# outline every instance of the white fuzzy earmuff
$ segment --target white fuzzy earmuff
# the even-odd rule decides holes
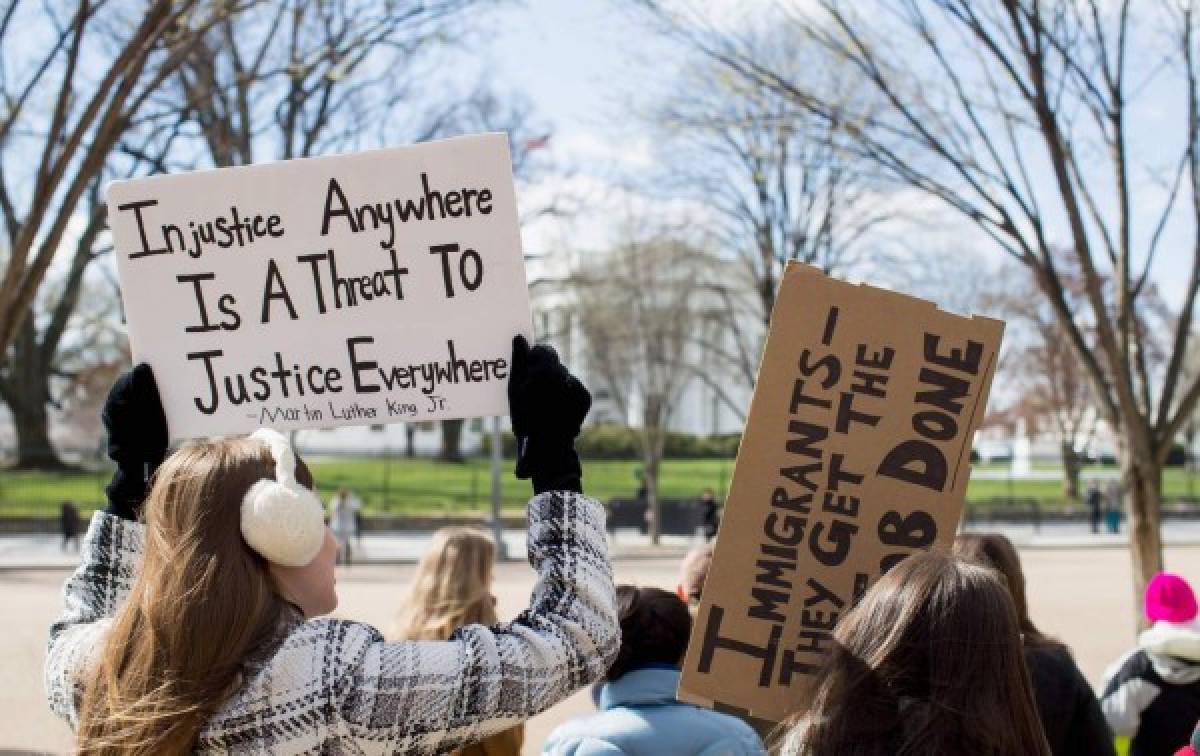
[[[269,561],[283,566],[298,567],[309,564],[320,550],[325,537],[324,508],[316,494],[299,483],[295,476],[296,457],[287,438],[275,430],[264,428],[253,433],[250,437],[266,445],[275,462],[275,480],[263,479],[256,482],[245,494],[241,507],[241,532],[248,545]]]

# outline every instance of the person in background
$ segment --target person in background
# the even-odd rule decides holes
[[[1188,743],[1195,723],[1200,719],[1200,625],[1197,621],[1197,602],[1191,586],[1179,575],[1164,572],[1157,575],[1148,584],[1144,599],[1145,617],[1154,624],[1139,635],[1137,647],[1109,667],[1100,705],[1115,735],[1131,738],[1129,756],[1170,756]]]
[[[1122,517],[1123,505],[1120,488],[1117,482],[1113,480],[1107,487],[1105,499],[1106,499],[1105,518],[1109,534],[1118,534],[1120,530],[1120,525]]]
[[[357,515],[361,507],[361,502],[347,487],[340,487],[330,502],[330,526],[338,546],[337,560],[339,564],[351,565],[352,560],[351,539],[355,536],[357,528]]]
[[[686,606],[678,597],[662,589],[621,585],[616,588],[622,638],[619,654],[608,671],[599,695],[599,712],[566,722],[554,730],[544,744],[542,754],[554,756],[599,756],[603,754],[624,754],[630,756],[686,756],[704,754],[735,756],[766,754],[760,739],[748,725],[733,716],[678,701],[675,696],[681,674],[679,670],[691,631],[692,618]]]
[[[1174,756],[1200,756],[1200,723],[1193,731],[1189,744],[1180,749]]]
[[[712,543],[706,543],[690,549],[681,561],[676,593],[679,598],[683,601],[694,611],[699,606],[705,582],[712,562],[714,547]]]
[[[1026,582],[1017,551],[1005,536],[998,534],[963,534],[956,537],[953,550],[957,556],[996,570],[1004,577],[1013,602],[1021,632],[1025,661],[1028,667],[1039,715],[1053,756],[1111,756],[1115,753],[1111,732],[1092,689],[1064,644],[1043,634],[1030,619],[1026,597]]]
[[[648,487],[643,470],[639,468],[634,473],[635,478],[638,482],[637,488],[634,496],[634,500],[638,509],[642,511],[642,522],[640,530],[643,534],[648,533],[652,527],[653,513],[649,506],[649,496]]]
[[[79,551],[79,510],[74,503],[69,500],[63,502],[59,509],[59,531],[62,535],[62,551],[66,551],[69,545],[73,551]]]
[[[994,570],[945,554],[925,551],[906,558],[869,589],[857,606],[845,614],[834,630],[832,650],[817,675],[811,708],[781,724],[780,753],[813,756],[1048,756],[1049,750],[1041,727],[1025,663],[1016,612],[1002,577]]]
[[[1100,532],[1104,511],[1104,497],[1101,492],[1097,483],[1093,481],[1088,486],[1085,497],[1086,505],[1088,509],[1091,532],[1095,534]]]
[[[496,548],[490,537],[482,531],[466,527],[445,527],[435,532],[428,548],[420,559],[391,639],[417,641],[447,641],[458,629],[472,624],[491,625],[496,623],[495,598],[491,591]],[[453,752],[457,756],[519,756],[523,741],[523,728],[520,724]]]
[[[60,513],[60,530],[62,537],[61,550],[66,551],[68,547],[78,552],[79,544],[80,517],[76,505],[70,500],[61,502]]]
[[[715,497],[715,491],[711,488],[705,488],[701,495],[700,502],[702,510],[702,521],[706,540],[711,541],[716,537],[719,525],[719,521],[718,504]]]

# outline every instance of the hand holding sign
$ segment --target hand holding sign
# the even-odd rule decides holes
[[[168,430],[154,375],[149,365],[141,363],[117,379],[110,391],[100,417],[108,435],[107,454],[118,465],[106,490],[109,513],[130,520],[137,520],[146,497],[150,479],[164,458],[168,447]]]
[[[839,620],[876,579],[914,552],[950,543],[964,502],[972,437],[983,415],[1004,324],[985,318],[964,318],[937,310],[932,304],[879,289],[834,281],[811,267],[790,264],[781,284],[713,558],[684,665],[679,698],[708,705],[721,704],[773,722],[806,708],[814,678],[832,645],[832,633]]]
[[[532,330],[506,136],[491,134],[346,156],[297,160],[114,183],[107,193],[134,358],[154,366],[173,438],[212,435],[268,426],[282,429],[454,418],[504,413],[511,335]]]
[[[542,344],[531,349],[523,335],[513,339],[512,371],[508,389],[513,431],[517,441],[516,478],[525,479],[532,478],[535,493],[551,490],[581,491],[581,465],[573,444],[591,405],[591,394],[562,364],[553,348]]]

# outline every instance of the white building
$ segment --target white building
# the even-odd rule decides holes
[[[696,298],[695,339],[688,339],[682,361],[688,374],[681,377],[681,388],[667,423],[670,431],[703,436],[741,432],[744,414],[748,411],[751,389],[746,378],[725,367],[713,350],[734,350],[733,335],[724,323],[712,316],[716,295],[704,296],[703,291]],[[558,255],[528,260],[527,265],[535,330],[538,339],[554,346],[568,366],[592,392],[594,402],[587,424],[619,424],[635,426],[640,422],[641,400],[635,389],[631,392],[625,418],[597,374],[596,366],[590,364],[580,325],[578,297],[569,280],[580,268],[583,253],[572,251]],[[729,263],[717,264],[715,275],[732,274]],[[756,334],[754,323],[746,323],[745,333]],[[752,349],[754,365],[757,369],[757,349]],[[698,285],[699,281],[687,281],[685,285]]]
[[[577,297],[568,282],[578,270],[584,253],[568,250],[551,256],[527,259],[526,263],[536,340],[553,345],[564,362],[590,390],[593,396],[593,407],[586,421],[588,425],[611,424],[637,425],[640,410],[639,397],[631,396],[628,418],[623,418],[588,359],[579,322]],[[746,381],[738,376],[713,374],[719,361],[706,353],[700,343],[689,343],[685,362],[698,372],[685,378],[668,425],[670,431],[699,435],[730,434],[742,431],[743,418],[730,407],[731,402],[747,412],[751,392]],[[301,431],[297,439],[298,447],[310,454],[332,453],[403,454],[408,444],[406,425],[394,424]],[[436,423],[418,424],[413,437],[414,450],[420,455],[434,455],[440,447],[440,425]],[[484,435],[491,431],[491,420],[468,420],[463,430],[461,449],[467,455],[479,452]],[[699,318],[697,327],[709,329],[699,341],[715,345],[728,338],[717,323]],[[699,370],[708,370],[710,379],[722,383],[726,401],[722,400],[717,390],[698,375]],[[508,429],[508,418],[503,419],[503,427]]]

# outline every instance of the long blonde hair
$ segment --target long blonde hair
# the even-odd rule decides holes
[[[491,586],[495,552],[494,542],[483,531],[473,528],[457,526],[442,528],[435,532],[430,546],[418,563],[407,600],[392,632],[397,640],[445,640],[458,628],[473,623],[494,624],[497,620]]]
[[[99,657],[86,671],[77,742],[80,754],[182,754],[191,752],[197,736],[214,713],[240,687],[242,662],[277,639],[281,628],[294,611],[277,592],[264,559],[246,545],[240,534],[240,507],[243,496],[255,481],[274,478],[274,462],[262,443],[244,438],[190,443],[171,455],[158,471],[144,508],[145,542],[141,566],[127,601],[116,613]],[[307,469],[299,462],[296,473],[303,484],[312,485]]]

